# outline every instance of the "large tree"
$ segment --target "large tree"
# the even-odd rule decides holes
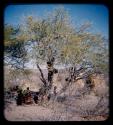
[[[90,64],[91,65],[93,70],[97,70],[104,72],[108,70],[108,47],[106,44],[107,40],[101,35],[92,33],[87,30],[90,28],[91,24],[87,22],[88,23],[81,24],[81,27],[77,27],[72,25],[72,21],[70,17],[69,12],[62,7],[60,7],[55,9],[51,12],[42,18],[38,18],[31,16],[25,17],[23,24],[22,24],[18,27],[11,26],[7,25],[5,27],[5,57],[6,64],[10,64],[17,69],[24,69],[25,67],[26,62],[27,62],[32,59],[35,63],[41,74],[41,79],[43,83],[45,88],[52,83],[48,80],[45,80],[43,73],[40,67],[40,64],[44,62],[48,65],[53,68],[53,73],[54,71],[54,63],[63,64],[68,65],[66,64],[70,64],[75,67],[77,63],[78,64],[85,66]],[[49,67],[48,70],[48,75],[50,75],[49,72]]]

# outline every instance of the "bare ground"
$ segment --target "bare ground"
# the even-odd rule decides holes
[[[107,115],[104,114],[106,113],[98,113],[98,106],[96,111],[95,109],[98,103],[99,99],[99,98],[94,96],[88,95],[80,99],[79,98],[73,99],[66,99],[68,100],[63,102],[63,103],[51,101],[46,103],[42,105],[34,104],[30,105],[26,105],[18,106],[13,102],[13,103],[8,105],[6,109],[5,107],[4,114],[6,119],[10,121],[88,121],[86,120],[93,121],[100,121],[105,120],[107,119]],[[107,108],[105,105],[104,109],[100,108],[102,110],[108,109]],[[93,111],[93,114],[91,114],[91,111]]]
[[[6,104],[6,108],[4,110],[4,117],[9,121],[102,121],[107,119],[109,115],[109,91],[108,82],[107,85],[103,77],[101,79],[100,75],[98,78],[94,78],[95,86],[93,90],[89,93],[87,93],[87,91],[84,86],[82,81],[79,81],[74,84],[70,85],[66,91],[60,95],[60,96],[59,100],[52,100],[52,99],[48,102],[44,102],[46,103],[41,105],[37,104],[27,105],[17,106],[14,100],[12,103]],[[59,86],[58,90],[60,90],[62,86],[63,88],[64,82],[63,74],[62,73],[61,78],[62,79],[58,80],[56,78],[55,85]],[[63,97],[67,97],[65,99],[61,98]]]

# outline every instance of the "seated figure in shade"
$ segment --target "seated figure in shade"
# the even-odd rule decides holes
[[[32,104],[33,102],[32,96],[30,90],[28,86],[26,90],[25,89],[24,98],[24,103],[27,104]]]
[[[16,93],[18,93],[16,102],[18,106],[19,105],[22,105],[23,99],[23,97],[22,90],[18,90],[18,92]]]

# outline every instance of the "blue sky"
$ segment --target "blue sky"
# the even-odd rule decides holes
[[[109,30],[109,14],[108,10],[104,5],[90,4],[60,4],[60,5],[64,6],[64,8],[69,10],[69,13],[72,18],[73,21],[75,25],[79,25],[83,23],[88,21],[92,23],[92,26],[91,31],[95,33],[100,33],[107,38],[108,38]],[[27,15],[31,14],[36,16],[43,17],[44,13],[48,11],[52,11],[55,7],[59,6],[59,4],[40,4],[34,5],[30,4],[32,5],[11,5],[7,6],[5,10],[4,11],[4,23],[7,23],[15,25],[23,23],[22,22],[23,15]]]

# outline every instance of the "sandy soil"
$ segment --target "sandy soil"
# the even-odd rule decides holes
[[[97,98],[90,95],[91,96],[87,96],[82,99],[71,100],[65,101],[65,104],[60,103],[56,102],[52,103],[54,102],[51,101],[48,103],[41,105],[36,104],[28,105],[17,106],[14,102],[12,104],[8,104],[4,111],[4,115],[7,120],[10,121],[85,121],[89,120],[93,121],[94,120],[98,121],[105,120],[106,118],[102,116],[96,115],[98,116],[92,116],[94,117],[89,116],[85,117],[84,113],[82,116],[82,111],[83,113],[88,109],[93,109],[96,105],[98,101],[97,101],[98,99]]]
[[[108,118],[104,115],[108,114],[108,110],[109,102],[108,104],[109,89],[108,85],[99,77],[98,80],[96,77],[94,80],[95,85],[94,90],[91,91],[93,92],[82,94],[85,90],[86,93],[87,91],[84,86],[83,81],[79,80],[78,82],[74,83],[68,87],[66,91],[59,96],[63,96],[62,97],[65,95],[66,96],[66,100],[62,102],[54,101],[52,100],[42,105],[37,104],[27,105],[17,106],[15,102],[9,103],[11,104],[6,104],[6,108],[4,110],[4,114],[5,118],[9,121],[102,121],[107,119]],[[58,87],[59,91],[65,84],[64,79],[63,73],[60,80],[57,79],[57,75],[54,83],[54,85]],[[96,115],[91,115],[92,110],[94,114],[94,111]],[[100,100],[103,96],[104,98],[100,103]]]

